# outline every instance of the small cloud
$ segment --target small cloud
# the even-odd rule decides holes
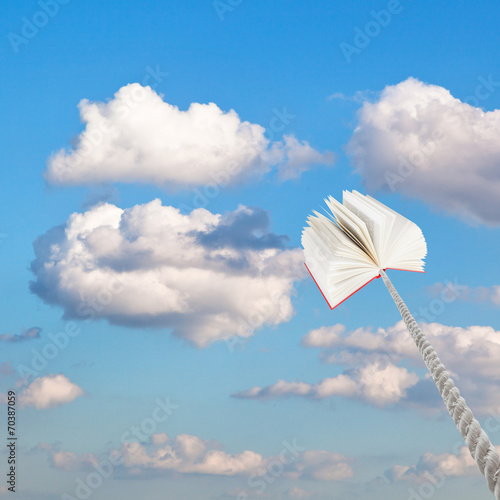
[[[20,334],[16,335],[9,333],[0,335],[0,342],[12,342],[10,343],[22,342],[40,338],[40,334],[42,329],[38,327],[33,327],[25,330]]]
[[[444,453],[440,454],[426,453],[419,458],[418,462],[414,465],[396,465],[384,472],[385,478],[391,483],[406,481],[416,483],[429,482],[435,483],[437,478],[444,479],[445,476],[463,477],[464,476],[480,476],[480,471],[468,448],[464,446],[459,449],[457,453]],[[495,448],[500,452],[500,445]]]
[[[313,384],[302,382],[288,382],[281,380],[274,384],[266,387],[256,387],[234,394],[233,397],[243,399],[271,399],[294,396],[310,398],[318,400],[333,397],[343,397],[362,400],[378,407],[382,407],[396,403],[407,396],[407,390],[417,384],[419,377],[414,373],[410,373],[405,368],[401,368],[389,363],[373,363],[356,370],[350,370],[335,377],[327,378]]]
[[[99,462],[95,455],[89,454],[78,455],[72,452],[60,451],[53,451],[51,459],[52,457],[53,466],[66,471],[76,471],[88,469],[93,470],[99,466]]]
[[[456,216],[469,223],[481,223],[493,226],[500,225],[500,178],[497,171],[500,160],[500,109],[486,111],[452,96],[449,90],[441,86],[428,84],[412,77],[398,84],[386,86],[375,102],[364,101],[358,115],[358,122],[346,149],[355,170],[362,178],[368,190],[377,191],[398,192],[410,198],[421,200],[431,206]],[[483,95],[496,85],[491,76],[487,79],[480,75],[477,93]]]
[[[20,407],[27,407],[31,406],[37,409],[44,409],[51,408],[66,404],[73,401],[84,394],[84,391],[77,385],[73,383],[65,376],[61,374],[49,375],[35,379],[32,383],[22,390],[19,397]]]
[[[339,100],[352,102],[357,103],[363,103],[371,100],[379,93],[369,90],[365,90],[363,91],[357,91],[351,96],[345,94],[341,92],[336,92],[328,96],[327,99],[328,101],[335,100]]]
[[[327,100],[344,100],[348,99],[348,96],[341,92],[335,92],[327,97]]]
[[[314,493],[304,490],[296,486],[294,486],[289,490],[287,494],[291,497],[295,499],[309,499]]]
[[[280,179],[284,181],[287,180],[300,178],[303,173],[309,170],[315,165],[333,165],[335,159],[335,155],[329,151],[322,153],[312,148],[307,141],[300,142],[294,136],[284,135],[284,146],[282,149],[283,155],[283,159],[278,168],[278,174]]]
[[[99,466],[99,461],[96,455],[91,453],[79,454],[67,451],[62,451],[60,448],[60,443],[51,444],[46,442],[40,442],[32,449],[35,451],[41,452],[47,455],[52,466],[61,470],[74,472],[78,471],[93,470]]]

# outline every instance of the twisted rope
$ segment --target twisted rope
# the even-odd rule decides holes
[[[485,477],[490,490],[495,496],[496,500],[500,500],[500,456],[468,406],[434,349],[423,333],[384,271],[381,269],[380,273],[386,286],[395,302],[411,336],[416,344],[450,414],[468,447],[481,472]]]

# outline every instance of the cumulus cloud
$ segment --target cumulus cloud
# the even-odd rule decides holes
[[[358,354],[365,359],[375,360],[381,356],[394,361],[399,361],[405,358],[420,362],[421,356],[408,333],[406,326],[402,320],[387,329],[379,328],[375,331],[370,328],[361,328],[345,333],[344,325],[336,325],[313,330],[304,336],[301,344],[307,347],[316,347],[324,349],[322,357],[326,362],[344,363],[348,360],[356,360]],[[478,376],[500,380],[500,332],[489,326],[453,327],[434,322],[435,323],[419,323],[420,328],[440,355],[445,365],[460,376]],[[462,362],[466,359],[467,363]]]
[[[52,463],[54,467],[67,471],[78,471],[86,469],[90,469],[93,467],[98,467],[99,462],[96,456],[92,454],[85,454],[79,455],[72,452],[54,450],[51,454]]]
[[[439,86],[426,84],[412,77],[398,84],[386,87],[377,101],[364,103],[359,113],[359,121],[347,148],[354,167],[361,175],[368,189],[398,191],[409,197],[420,199],[429,204],[466,219],[497,226],[500,222],[500,178],[497,173],[500,165],[500,109],[488,112],[454,98],[447,89]],[[499,83],[484,79],[482,92],[491,92]]]
[[[314,384],[302,382],[288,382],[281,380],[274,384],[266,387],[256,387],[234,394],[233,397],[245,399],[271,399],[281,397],[299,396],[314,399],[323,399],[336,396],[359,399],[379,407],[390,405],[396,403],[406,397],[407,390],[412,387],[418,382],[419,378],[416,374],[408,372],[405,368],[398,367],[392,364],[372,363],[356,370],[352,370],[334,377],[324,379]]]
[[[244,451],[239,454],[229,454],[200,439],[199,437],[184,434],[176,437],[173,442],[165,443],[158,447],[154,447],[150,452],[143,444],[133,442],[124,444],[120,450],[123,456],[123,465],[129,469],[150,469],[169,470],[182,473],[189,473],[232,476],[237,475],[246,475],[263,473],[265,469],[265,460],[260,454],[250,451]]]
[[[293,479],[305,479],[329,481],[340,481],[353,476],[352,459],[341,454],[320,450],[306,450],[295,443],[286,443],[279,455],[264,457],[260,454],[249,450],[234,454],[227,453],[221,444],[214,440],[207,441],[193,435],[182,434],[173,439],[162,433],[153,435],[150,444],[134,442],[124,443],[119,450],[113,450],[113,456],[120,456],[120,464],[129,474],[137,476],[146,471],[173,472],[184,474],[201,474],[217,476],[253,476],[255,480],[268,474],[275,475],[278,465],[284,476]],[[79,455],[54,449],[49,449],[53,465],[64,470],[73,470],[77,467],[84,468],[99,462],[97,457],[92,454]]]
[[[280,153],[279,158],[278,175],[283,180],[298,178],[305,172],[310,169],[312,165],[323,164],[333,164],[334,160],[334,154],[329,152],[325,153],[321,153],[311,147],[307,141],[300,141],[293,136],[285,135],[283,139],[283,145],[274,148]]]
[[[226,215],[215,214],[200,208],[187,215],[182,215],[179,210],[157,200],[124,210],[110,204],[99,205],[84,213],[74,213],[65,225],[54,228],[34,242],[36,258],[31,267],[36,279],[31,284],[31,290],[48,303],[63,305],[66,318],[91,319],[95,317],[107,319],[112,323],[126,326],[168,328],[176,335],[200,347],[231,336],[247,337],[263,325],[276,325],[291,318],[293,311],[291,300],[294,280],[304,277],[302,251],[285,247],[287,238],[269,232],[269,215],[261,209],[240,206],[237,210]]]
[[[335,92],[327,97],[327,101],[338,100],[342,101],[346,101],[358,103],[363,103],[368,100],[373,98],[376,93],[370,90],[365,90],[363,91],[357,91],[352,95],[347,95],[342,92]]]
[[[40,337],[41,328],[37,327],[33,327],[23,331],[21,334],[15,335],[10,333],[6,334],[0,334],[0,342],[8,342],[13,343],[36,339]]]
[[[318,153],[305,141],[300,141],[292,136],[285,137],[283,141],[271,143],[265,136],[265,129],[259,125],[241,120],[235,111],[224,112],[214,103],[204,104],[192,103],[187,111],[163,101],[162,97],[149,87],[135,83],[122,87],[109,102],[91,102],[85,99],[79,103],[80,117],[86,128],[78,138],[74,149],[62,149],[52,155],[48,162],[45,177],[49,183],[57,185],[92,184],[110,182],[139,182],[185,188],[214,184],[224,186],[240,183],[251,177],[257,178],[269,171],[272,166],[280,165],[280,174],[285,178],[297,177],[315,163],[331,164],[334,160],[331,153]]]
[[[384,475],[391,483],[403,481],[417,482],[417,483],[431,480],[433,484],[437,477],[452,476],[480,476],[479,468],[472,457],[468,448],[464,446],[459,449],[457,453],[447,453],[439,454],[427,453],[421,456],[416,465],[397,465],[386,471]],[[496,446],[497,449],[500,453],[500,446]]]
[[[82,389],[77,385],[73,383],[65,376],[61,374],[49,375],[35,379],[31,384],[24,388],[20,394],[19,399],[20,405],[24,407],[32,406],[38,409],[45,409],[59,406],[73,401],[84,393]]]
[[[474,402],[474,409],[479,413],[500,412],[497,383],[500,378],[500,332],[489,326],[454,327],[436,323],[419,323],[421,329],[438,353],[442,361],[455,378],[460,380],[460,388],[469,402]],[[345,365],[356,365],[369,362],[374,363],[398,363],[405,359],[410,360],[416,366],[423,366],[421,356],[408,333],[403,320],[386,329],[380,327],[375,331],[369,328],[359,328],[348,333],[343,325],[336,325],[313,330],[303,337],[302,346],[321,349],[320,357],[324,362]],[[411,391],[411,397],[420,404],[424,404],[436,390],[423,380]],[[443,404],[438,401],[440,409]]]

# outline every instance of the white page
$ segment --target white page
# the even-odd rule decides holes
[[[361,247],[365,249],[369,256],[377,263],[377,256],[375,248],[369,232],[365,224],[362,220],[332,197],[328,198],[330,199],[325,200],[327,204],[336,218],[339,224]]]

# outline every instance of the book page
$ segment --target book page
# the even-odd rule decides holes
[[[343,193],[343,204],[346,207],[365,223],[370,234],[377,254],[377,261],[380,262],[384,252],[384,248],[386,233],[386,225],[387,219],[382,212],[375,207],[366,202],[366,199],[362,195],[358,196],[360,194],[355,191],[352,193],[345,191]]]
[[[375,263],[378,263],[377,253],[373,244],[370,234],[366,225],[362,220],[332,197],[328,198],[330,199],[325,200],[328,206],[336,218],[339,226],[361,246]]]

